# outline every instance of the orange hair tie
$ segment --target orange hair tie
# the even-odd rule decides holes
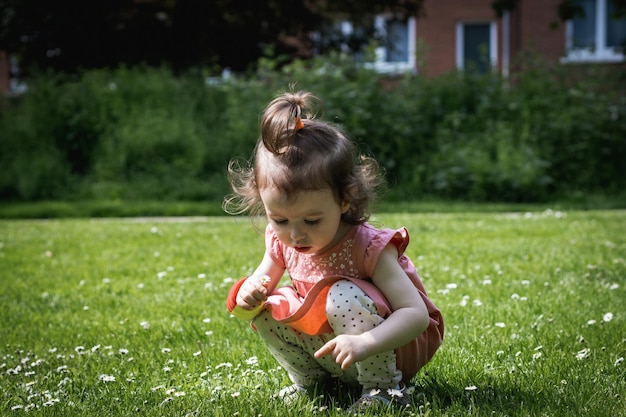
[[[300,116],[296,116],[295,119],[295,130],[297,131],[303,128],[304,126],[304,124]]]

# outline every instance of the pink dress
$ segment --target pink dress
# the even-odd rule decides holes
[[[388,229],[377,229],[367,224],[352,227],[343,239],[324,253],[313,255],[302,254],[280,242],[269,225],[266,230],[266,249],[273,260],[288,271],[293,286],[278,288],[272,292],[266,304],[270,309],[274,319],[310,335],[315,335],[333,332],[325,316],[326,296],[332,283],[341,279],[347,279],[355,283],[375,302],[379,315],[384,318],[391,314],[391,308],[381,291],[370,282],[380,254],[388,244],[392,244],[397,248],[399,256],[398,261],[400,265],[419,291],[428,309],[430,320],[429,327],[414,340],[396,350],[396,365],[402,372],[405,380],[410,378],[430,360],[442,342],[444,333],[443,319],[440,311],[429,298],[411,260],[404,253],[409,241],[408,231],[404,228],[396,230]]]

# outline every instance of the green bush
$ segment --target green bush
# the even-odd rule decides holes
[[[249,157],[258,135],[259,116],[266,102],[296,81],[296,88],[314,91],[324,102],[323,118],[343,126],[363,151],[374,155],[385,169],[390,187],[388,200],[417,199],[428,196],[479,201],[534,202],[575,193],[617,193],[626,187],[622,164],[626,157],[626,106],[620,74],[599,66],[576,67],[548,66],[527,58],[525,69],[507,80],[495,75],[451,73],[431,80],[415,75],[384,77],[337,54],[308,61],[298,61],[278,69],[277,61],[262,59],[257,72],[239,78],[208,83],[201,70],[175,75],[169,69],[144,67],[89,71],[74,76],[46,73],[29,80],[29,92],[18,98],[3,97],[0,109],[0,196],[4,200],[29,201],[45,199],[84,200],[218,200],[229,190],[224,171],[232,156]]]

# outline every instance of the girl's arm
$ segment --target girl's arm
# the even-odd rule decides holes
[[[417,289],[398,262],[398,254],[396,246],[388,245],[382,253],[374,272],[373,282],[381,291],[389,302],[393,313],[380,325],[368,332],[374,341],[372,348],[375,350],[374,354],[400,347],[412,340],[425,331],[430,323],[429,314],[425,303]]]
[[[365,359],[373,355],[398,348],[406,344],[425,331],[429,324],[429,315],[425,304],[419,292],[399,264],[397,249],[392,245],[388,245],[380,256],[372,278],[373,282],[385,296],[389,302],[393,312],[379,326],[359,335],[340,335],[325,344],[321,349],[316,352],[315,356],[320,357],[327,354],[331,354],[334,360],[345,369],[351,364]]]

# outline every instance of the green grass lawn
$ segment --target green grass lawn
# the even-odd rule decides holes
[[[247,324],[229,316],[223,302],[232,281],[252,271],[263,253],[263,240],[246,218],[211,217],[205,218],[30,220],[0,220],[0,415],[87,416],[339,416],[348,403],[344,395],[331,402],[311,402],[288,408],[271,396],[289,381]],[[386,213],[373,219],[373,223],[390,227],[407,226],[413,238],[408,250],[432,298],[443,311],[447,330],[444,344],[431,363],[414,379],[413,407],[403,415],[442,416],[626,416],[626,211],[549,211],[526,213],[436,213],[414,214]]]

